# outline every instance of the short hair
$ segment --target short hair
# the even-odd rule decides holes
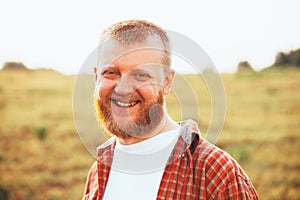
[[[163,64],[169,66],[171,65],[170,44],[169,39],[166,33],[162,28],[151,22],[144,20],[124,20],[126,21],[121,21],[114,24],[110,26],[103,31],[101,35],[101,42],[110,39],[114,39],[124,46],[128,46],[134,43],[139,42],[144,42],[150,37],[154,37],[162,43],[163,47],[163,53],[162,60]]]

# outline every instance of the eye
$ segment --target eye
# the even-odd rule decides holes
[[[137,73],[134,73],[133,75],[136,80],[143,81],[147,80],[151,78],[149,74],[145,73],[139,73],[141,72]]]
[[[115,70],[113,70],[107,69],[109,70],[104,70],[101,74],[104,78],[108,78],[112,79],[118,77],[119,76],[119,72]]]

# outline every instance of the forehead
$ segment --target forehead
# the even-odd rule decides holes
[[[157,64],[162,64],[163,48],[163,44],[159,41],[154,41],[150,39],[143,42],[136,43],[129,46],[125,46],[121,44],[116,40],[110,39],[101,44],[99,48],[99,58],[98,56],[100,66],[104,67],[112,64],[117,65],[128,65],[132,66],[136,65]]]

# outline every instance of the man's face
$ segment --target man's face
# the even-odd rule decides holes
[[[112,40],[102,46],[100,57],[101,68],[97,82],[96,97],[96,106],[98,113],[98,117],[107,130],[118,137],[124,138],[137,137],[148,137],[149,133],[157,131],[163,124],[165,116],[164,107],[164,96],[169,92],[172,82],[173,74],[168,71],[166,66],[162,66],[162,52],[156,49],[145,49],[145,47],[161,47],[155,42],[148,41],[125,48],[116,41]]]

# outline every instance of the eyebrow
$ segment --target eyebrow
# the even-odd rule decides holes
[[[154,67],[145,67],[139,66],[135,68],[134,68],[131,70],[129,71],[132,73],[140,72],[147,73],[150,75],[152,75],[156,71]]]
[[[151,71],[143,68],[134,68],[129,71],[136,72],[146,72]]]
[[[101,68],[101,71],[112,68],[113,70],[113,68],[117,68],[117,65],[111,64],[109,65],[108,65],[104,67]]]

